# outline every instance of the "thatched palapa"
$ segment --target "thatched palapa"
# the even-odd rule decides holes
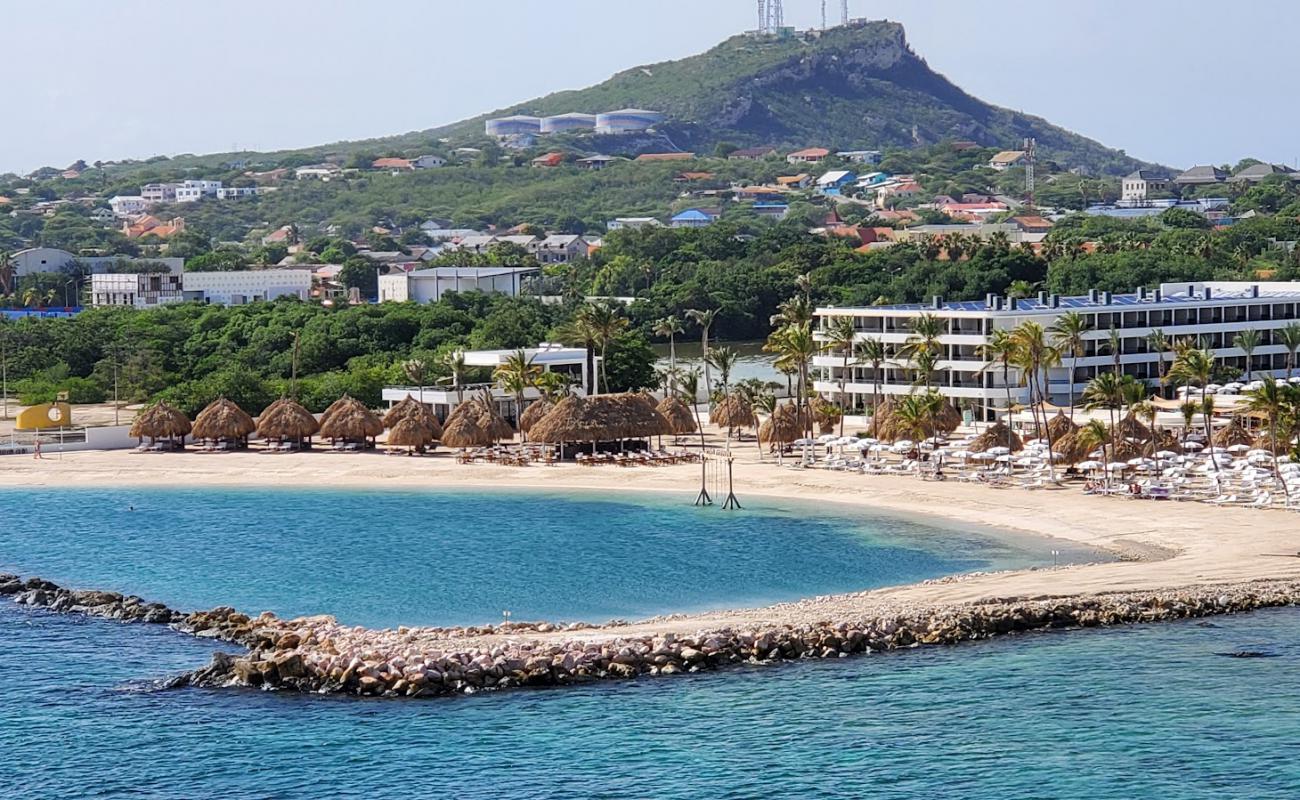
[[[129,432],[130,436],[137,439],[148,438],[153,442],[163,438],[171,440],[178,438],[182,439],[191,433],[192,423],[183,413],[163,402],[159,402],[141,411],[133,422]]]
[[[400,421],[407,419],[412,419],[427,430],[432,440],[437,440],[442,436],[443,426],[429,407],[409,395],[387,411],[382,420],[385,427],[393,430]],[[391,432],[389,441],[391,442]]]
[[[417,417],[413,415],[399,419],[390,429],[386,441],[389,446],[402,447],[422,451],[435,441],[428,426]]]
[[[554,443],[577,442],[605,442],[643,438],[672,433],[668,420],[642,398],[634,394],[612,394],[587,397],[569,397],[557,404],[555,408],[533,427],[529,437],[536,441]]]
[[[656,409],[669,423],[670,433],[676,436],[696,433],[698,429],[693,413],[681,400],[673,396],[668,396],[657,404]]]
[[[294,400],[283,397],[275,401],[262,412],[257,421],[257,432],[264,439],[301,442],[308,439],[319,431],[321,425],[310,412]]]
[[[971,443],[970,450],[978,452],[986,451],[995,447],[1009,447],[1012,452],[1017,452],[1023,449],[1023,442],[1020,436],[1013,431],[1001,420],[988,428]]]
[[[949,402],[944,402],[935,420],[935,427],[937,432],[941,432],[947,434],[951,433],[961,426],[964,420],[962,413],[954,406]]]
[[[1058,411],[1054,416],[1050,418],[1046,426],[1049,435],[1054,442],[1063,438],[1077,431],[1078,427],[1073,421],[1062,412]]]
[[[770,445],[782,445],[789,444],[801,438],[805,429],[805,414],[801,409],[797,409],[793,403],[786,403],[777,406],[773,414],[760,425],[758,435],[760,443],[766,443]]]
[[[1139,421],[1134,413],[1130,412],[1122,418],[1112,433],[1112,438],[1117,436],[1122,439],[1138,442],[1148,442],[1152,436],[1151,429]]]
[[[1248,429],[1243,426],[1238,418],[1234,417],[1228,425],[1213,433],[1212,442],[1214,446],[1224,448],[1240,445],[1251,446],[1254,442],[1255,437]]]
[[[205,408],[197,415],[192,427],[192,435],[196,439],[245,443],[248,436],[256,431],[256,425],[252,418],[237,405],[224,397],[220,397]]]
[[[738,392],[733,392],[722,399],[710,412],[710,422],[721,428],[733,429],[737,428],[756,427],[757,421],[751,403],[744,395]]]
[[[539,400],[530,404],[519,417],[518,425],[520,432],[526,435],[543,418],[555,407],[555,403],[549,400]]]
[[[383,433],[384,427],[381,419],[361,402],[352,398],[346,398],[348,402],[334,409],[321,425],[319,432],[321,436],[336,441],[363,443],[376,437]]]
[[[1058,438],[1054,436],[1053,443],[1053,450],[1058,456],[1061,463],[1068,464],[1076,464],[1088,459],[1093,448],[1088,444],[1080,434],[1080,430],[1076,428],[1067,432]]]

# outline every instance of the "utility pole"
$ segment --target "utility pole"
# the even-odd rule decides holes
[[[1031,137],[1024,140],[1024,148],[1026,155],[1026,192],[1028,203],[1031,208],[1036,207],[1035,198],[1035,191],[1036,187],[1035,180],[1036,139]]]

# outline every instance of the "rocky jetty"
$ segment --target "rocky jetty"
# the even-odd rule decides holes
[[[995,600],[973,605],[891,609],[853,620],[701,631],[691,635],[669,633],[622,636],[614,629],[599,636],[571,636],[560,626],[517,624],[509,628],[370,630],[339,625],[332,617],[283,621],[260,617],[251,652],[241,656],[217,654],[211,664],[190,676],[194,684],[221,687],[235,686],[386,697],[430,697],[519,687],[550,686],[711,670],[743,663],[771,663],[810,658],[837,658],[930,645],[948,645],[1025,632],[1188,619],[1296,604],[1300,599],[1300,583],[1271,583],[1234,586],[1211,586],[1173,591],[1027,600]]]
[[[809,621],[804,623],[758,622],[748,626],[683,633],[655,628],[663,622],[631,624],[621,620],[605,625],[514,622],[475,627],[375,630],[341,625],[330,615],[284,620],[268,612],[254,618],[228,607],[188,613],[113,592],[65,589],[42,579],[0,575],[0,594],[26,605],[129,622],[165,624],[196,637],[238,644],[247,650],[239,654],[215,653],[209,665],[171,682],[172,686],[243,687],[386,697],[432,697],[520,687],[550,686],[714,670],[741,663],[762,664],[813,658],[837,658],[932,645],[950,645],[1021,633],[1190,619],[1300,604],[1300,582],[1277,581],[1191,587],[1176,590],[1088,595],[1075,597],[995,598],[975,604],[902,606],[883,601],[851,619]],[[814,620],[817,607],[815,599],[772,608],[806,612],[782,617]]]

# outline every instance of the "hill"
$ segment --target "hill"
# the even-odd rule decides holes
[[[514,113],[549,115],[577,111],[595,112],[627,107],[648,108],[667,114],[669,122],[660,128],[679,148],[704,152],[722,142],[749,145],[856,147],[874,148],[933,144],[946,139],[974,141],[982,146],[1012,148],[1029,136],[1036,137],[1042,155],[1067,167],[1084,166],[1098,172],[1121,173],[1142,166],[1142,162],[1037,117],[990,105],[972,96],[932,69],[910,48],[902,25],[891,22],[874,22],[774,40],[738,35],[702,54],[679,60],[631,68],[587,89],[555,93],[432,131],[435,136],[459,138],[482,134],[484,119]],[[617,147],[617,142],[596,142]]]

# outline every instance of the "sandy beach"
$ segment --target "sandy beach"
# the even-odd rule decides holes
[[[987,574],[757,608],[664,617],[603,632],[598,628],[583,632],[584,638],[651,632],[683,632],[860,617],[887,607],[960,604],[997,599],[1163,590],[1208,584],[1300,579],[1300,520],[1292,513],[1084,495],[1077,487],[1038,490],[1004,489],[954,482],[926,482],[913,477],[867,475],[781,467],[769,458],[761,462],[752,441],[736,449],[735,488],[741,501],[763,497],[842,504],[883,512],[926,515],[949,523],[988,526],[1074,542],[1116,553],[1119,561],[1042,570]],[[333,452],[267,454],[255,451],[232,453],[137,454],[123,451],[48,453],[43,461],[17,457],[0,462],[0,487],[170,486],[340,487],[386,489],[505,487],[624,492],[634,490],[670,493],[689,503],[699,486],[699,465],[623,468],[570,465],[514,467],[458,463],[447,453],[422,458]]]

